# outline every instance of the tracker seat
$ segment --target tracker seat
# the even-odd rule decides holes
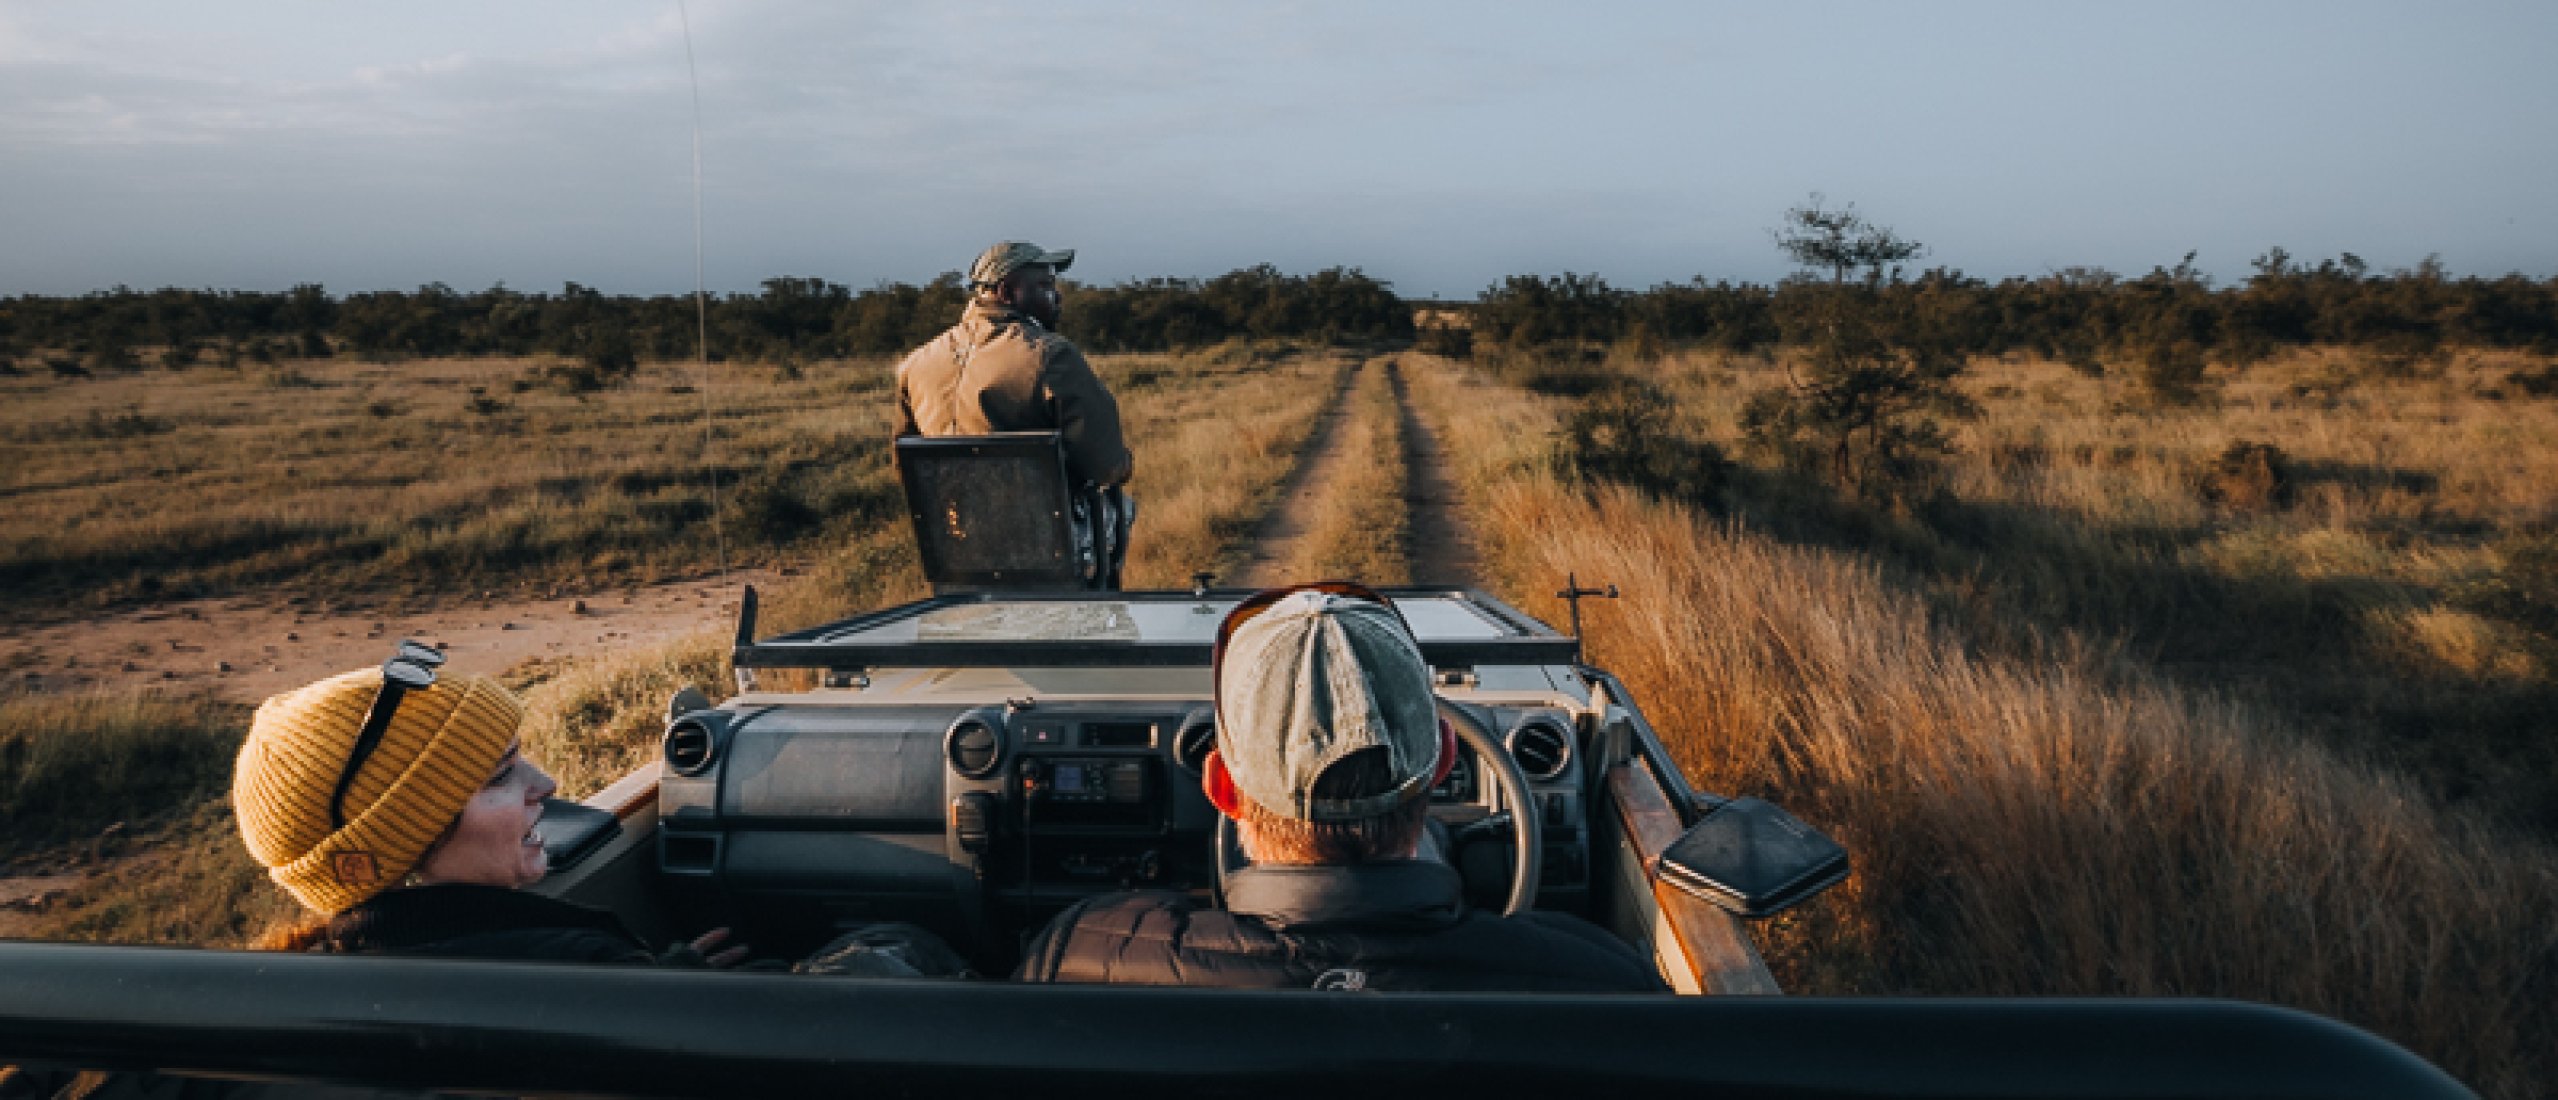
[[[936,592],[1118,590],[1134,511],[1122,490],[1072,481],[1059,432],[1027,431],[968,436],[898,436],[895,455],[923,571]]]

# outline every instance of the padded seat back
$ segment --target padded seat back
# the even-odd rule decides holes
[[[901,436],[895,442],[895,453],[923,570],[936,591],[1075,590],[1116,585],[1107,536],[1097,540],[1089,517],[1099,513],[1099,492],[1070,485],[1060,435],[1052,431],[961,436]]]

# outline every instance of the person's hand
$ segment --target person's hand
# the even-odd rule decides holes
[[[657,957],[660,965],[722,969],[733,968],[746,959],[751,951],[748,945],[740,944],[722,949],[721,945],[727,942],[731,935],[730,929],[724,927],[713,929],[686,943],[673,944]]]

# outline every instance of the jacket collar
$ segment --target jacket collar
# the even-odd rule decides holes
[[[1343,865],[1258,865],[1235,872],[1227,881],[1227,909],[1236,915],[1252,917],[1277,930],[1298,926],[1351,925],[1404,929],[1430,929],[1454,924],[1463,917],[1462,883],[1456,872],[1442,861],[1415,859]]]
[[[1011,307],[972,301],[965,308],[961,324],[976,332],[1008,325],[1019,325],[1026,326],[1035,332],[1044,331],[1043,327],[1028,314]]]
[[[477,935],[534,928],[591,928],[616,934],[637,943],[613,914],[523,891],[485,885],[454,883],[393,889],[377,895],[335,916],[328,924],[328,939],[344,950],[397,950]]]

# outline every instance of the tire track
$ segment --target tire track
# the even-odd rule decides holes
[[[1479,552],[1462,512],[1462,495],[1451,474],[1447,458],[1430,426],[1419,417],[1411,401],[1399,362],[1389,360],[1386,367],[1394,398],[1401,413],[1406,468],[1407,542],[1405,553],[1413,583],[1465,587],[1479,586],[1481,576]]]
[[[1300,557],[1316,506],[1344,463],[1352,460],[1342,429],[1350,415],[1348,396],[1355,391],[1358,380],[1375,364],[1372,359],[1344,373],[1301,456],[1246,544],[1245,561],[1232,578],[1221,581],[1228,586],[1258,588],[1289,583],[1288,570]]]
[[[1346,374],[1294,469],[1246,544],[1245,565],[1225,582],[1228,586],[1258,588],[1311,578],[1290,575],[1305,558],[1312,518],[1344,479],[1343,472],[1366,458],[1347,442],[1361,433],[1346,431],[1355,412],[1349,399],[1368,370],[1384,370],[1400,421],[1405,481],[1402,491],[1407,523],[1401,552],[1413,584],[1467,587],[1480,583],[1479,551],[1462,516],[1462,499],[1437,438],[1413,407],[1399,363],[1391,356],[1369,360]]]

